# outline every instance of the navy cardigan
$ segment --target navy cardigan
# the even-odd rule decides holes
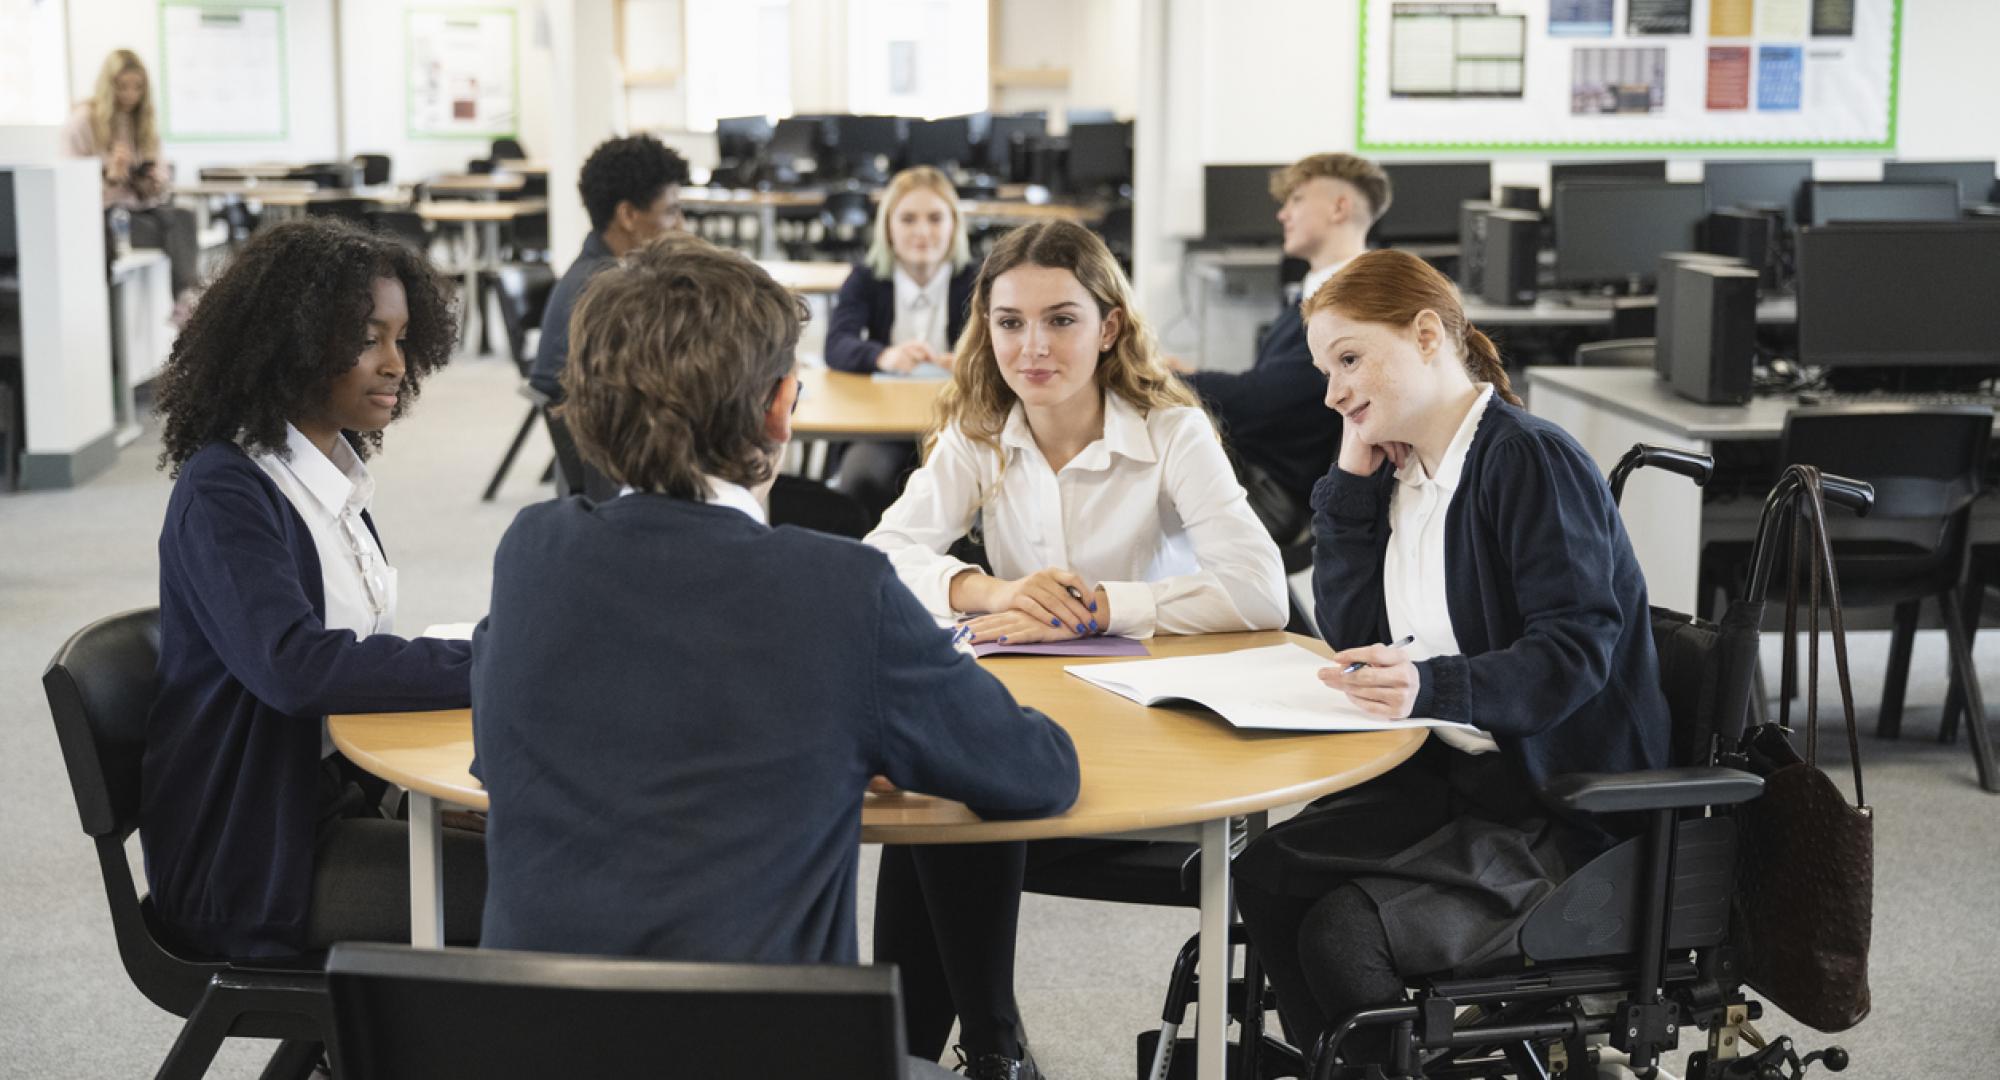
[[[1472,723],[1490,733],[1538,791],[1554,776],[1573,771],[1632,771],[1666,766],[1671,724],[1654,648],[1645,583],[1605,481],[1591,459],[1565,431],[1495,397],[1479,423],[1446,518],[1447,606],[1461,654],[1418,662],[1421,684],[1412,715]],[[1335,465],[1314,489],[1315,599],[1321,634],[1338,649],[1390,640],[1382,580],[1395,468],[1386,464],[1372,477],[1351,476]]]
[[[562,401],[561,375],[566,365],[569,348],[570,320],[574,308],[584,289],[597,273],[616,264],[617,258],[598,232],[592,231],[586,238],[576,258],[565,271],[550,294],[539,322],[540,332],[536,354],[529,377],[530,385],[553,401]]]
[[[216,441],[186,461],[174,486],[159,543],[161,640],[157,694],[147,722],[139,829],[153,901],[162,919],[196,949],[219,956],[275,956],[301,952],[310,896],[319,796],[321,717],[326,714],[462,707],[469,703],[470,651],[467,643],[378,635],[359,640],[352,631],[326,629],[322,572],[308,526],[268,476],[237,445]]]
[[[827,327],[825,357],[829,368],[866,374],[876,371],[876,358],[886,347],[893,329],[895,310],[894,278],[879,278],[864,264],[855,266],[839,292]],[[971,293],[981,264],[974,260],[954,274],[948,286],[947,333],[948,348],[955,344],[963,329],[969,310]]]
[[[1326,380],[1312,364],[1305,328],[1296,305],[1286,304],[1259,344],[1253,367],[1243,372],[1200,371],[1186,377],[1219,422],[1230,450],[1245,464],[1261,469],[1304,505],[1310,497],[1315,482],[1335,460],[1342,433],[1341,415],[1325,407]]]
[[[873,548],[797,527],[770,528],[733,508],[652,494],[630,494],[596,505],[578,497],[524,508],[496,550],[491,611],[475,636],[473,688],[477,771],[490,794],[483,946],[708,961],[851,963],[857,960],[855,912],[861,800],[870,776],[883,774],[904,788],[958,799],[986,818],[1040,817],[1067,809],[1078,793],[1077,757],[1067,733],[1039,712],[1018,706],[1001,683],[957,650]]]

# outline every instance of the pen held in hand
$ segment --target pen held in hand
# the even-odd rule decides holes
[[[1342,668],[1342,674],[1351,674],[1370,665],[1361,661],[1356,661]],[[1388,648],[1404,648],[1414,643],[1414,635],[1408,635],[1390,644]]]

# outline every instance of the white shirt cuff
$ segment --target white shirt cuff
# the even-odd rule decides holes
[[[1104,590],[1110,609],[1110,624],[1103,629],[1106,634],[1142,639],[1152,637],[1156,629],[1157,611],[1151,586],[1145,583],[1104,581],[1098,584]]]

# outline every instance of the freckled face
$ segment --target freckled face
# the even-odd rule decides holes
[[[1327,376],[1325,406],[1338,412],[1359,437],[1371,444],[1410,441],[1412,413],[1416,404],[1407,391],[1413,372],[1423,363],[1414,328],[1354,320],[1334,310],[1321,310],[1307,322],[1307,339],[1314,366]]]
[[[1033,408],[1058,406],[1082,393],[1098,393],[1094,378],[1100,354],[1116,343],[1124,319],[1120,310],[1101,317],[1095,300],[1070,270],[1022,264],[994,278],[990,301],[989,329],[1002,378],[1023,403]]]

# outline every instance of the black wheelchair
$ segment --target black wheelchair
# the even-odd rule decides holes
[[[1838,1047],[1802,1054],[1789,1038],[1764,1039],[1754,1027],[1763,1005],[1747,996],[1730,939],[1730,901],[1735,890],[1736,826],[1731,809],[1759,796],[1764,781],[1745,769],[1737,748],[1752,709],[1765,589],[1799,506],[1801,483],[1789,472],[1765,501],[1753,554],[1750,586],[1718,623],[1655,607],[1651,619],[1673,725],[1670,768],[1628,774],[1574,774],[1556,779],[1543,794],[1555,806],[1583,814],[1644,816],[1644,830],[1584,866],[1539,903],[1519,930],[1519,957],[1482,971],[1444,973],[1410,980],[1407,999],[1354,1013],[1334,1023],[1312,1048],[1293,1048],[1264,1031],[1263,1016],[1275,1004],[1247,954],[1244,979],[1231,985],[1232,1012],[1242,1025],[1230,1075],[1245,1080],[1268,1077],[1479,1078],[1595,1077],[1603,1044],[1624,1054],[1629,1069],[1646,1078],[1696,1029],[1706,1036],[1681,1073],[1685,1080],[1795,1080],[1816,1062],[1831,1072],[1845,1069],[1849,1056]],[[1662,468],[1704,485],[1714,468],[1707,455],[1639,444],[1620,461],[1608,477],[1615,501],[1637,467]],[[1142,1036],[1142,1056],[1162,1035],[1169,1046],[1195,986],[1194,949],[1188,948],[1175,969],[1162,1034]],[[1339,1050],[1358,1030],[1388,1029],[1389,1062],[1357,1068],[1340,1064]],[[1875,498],[1869,484],[1824,475],[1825,500],[1865,515]],[[1158,1080],[1182,1074],[1169,1049],[1140,1070]]]

